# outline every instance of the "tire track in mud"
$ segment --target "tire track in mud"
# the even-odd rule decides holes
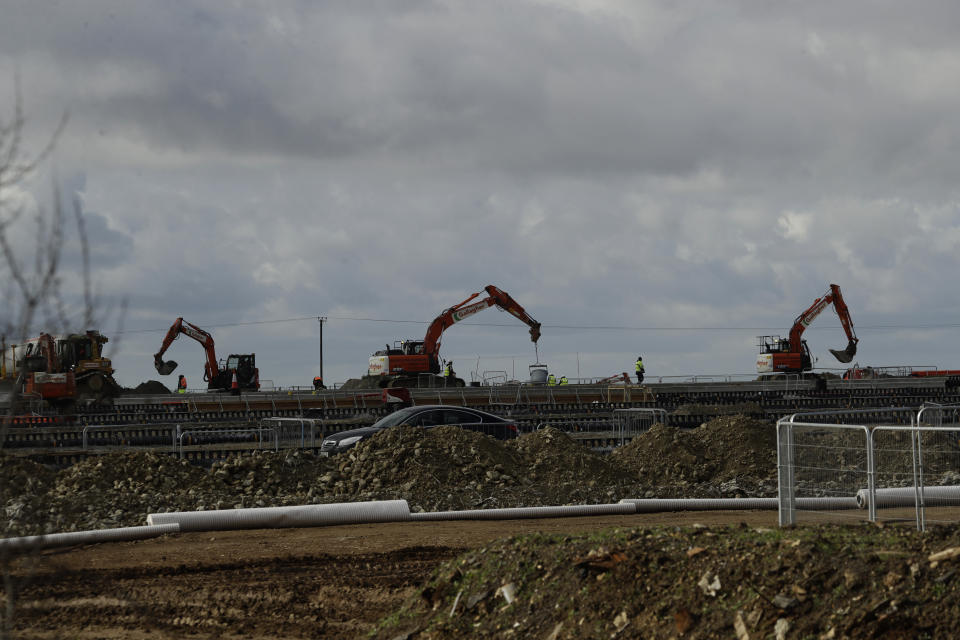
[[[443,547],[411,547],[388,552],[348,555],[319,554],[244,561],[232,558],[225,562],[202,562],[160,568],[84,569],[80,570],[58,569],[54,561],[47,571],[23,577],[18,592],[14,622],[18,637],[106,637],[113,638],[178,637],[188,634],[196,638],[219,637],[355,638],[367,634],[377,621],[394,610],[419,585],[423,584],[437,565],[460,554],[464,549]]]

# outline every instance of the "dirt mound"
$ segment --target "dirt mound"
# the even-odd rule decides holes
[[[442,427],[426,430],[416,427],[402,427],[384,431],[361,443],[340,462],[337,469],[324,477],[326,493],[341,498],[358,496],[362,499],[406,499],[414,511],[428,511],[602,503],[636,495],[635,482],[630,474],[617,468],[606,459],[584,447],[560,431],[548,428],[510,441],[500,441],[485,435],[455,427]]]
[[[440,427],[426,430],[418,427],[405,426],[381,431],[339,458],[337,469],[322,478],[328,491],[338,498],[357,495],[370,499],[406,499],[415,511],[451,510],[512,506],[525,499],[524,488],[529,482],[522,477],[525,462],[517,453],[491,437],[456,427]]]
[[[52,482],[56,472],[28,459],[6,454],[0,451],[0,505],[10,499],[29,492],[45,491]]]
[[[750,495],[758,496],[770,493],[770,482],[775,488],[776,466],[776,435],[774,425],[769,422],[740,415],[717,417],[695,429],[678,429],[658,424],[625,446],[614,451],[610,456],[613,461],[634,473],[642,484],[661,487],[672,486],[682,490],[694,485],[700,485],[689,497],[737,493],[744,487],[751,488]]]
[[[205,503],[204,495],[212,492],[211,479],[205,470],[169,456],[146,453],[115,453],[85,460],[59,472],[48,494],[52,518],[46,525],[56,531],[69,531],[145,524],[146,514],[159,511],[196,509]]]
[[[607,457],[596,453],[579,443],[564,432],[548,427],[522,437],[511,443],[525,460],[524,474],[542,493],[542,504],[581,504],[602,501],[613,501],[617,493],[625,493],[624,488],[636,485],[636,479],[632,473]]]
[[[535,535],[503,540],[470,552],[438,568],[431,579],[397,611],[380,622],[375,638],[679,638],[796,638],[953,637],[960,620],[960,608],[948,603],[955,602],[955,561],[931,562],[931,552],[956,549],[960,541],[957,527],[941,528],[919,535],[907,529],[882,529],[872,526],[828,526],[789,530],[749,529],[745,525],[721,530],[664,528],[615,530],[588,536]]]
[[[209,471],[222,489],[222,497],[216,500],[217,508],[279,506],[314,503],[321,501],[331,501],[323,497],[321,477],[336,464],[330,459],[295,450],[280,452],[259,452],[251,454],[232,456],[213,465]]]
[[[131,389],[129,388],[124,388],[122,392],[125,395],[144,394],[142,395],[153,394],[170,394],[173,392],[162,383],[154,380],[150,380],[142,383]]]
[[[55,472],[32,461],[0,452],[0,536],[18,535],[21,530],[17,524],[25,518],[35,518],[36,514],[46,514],[48,509],[46,496],[54,482]]]

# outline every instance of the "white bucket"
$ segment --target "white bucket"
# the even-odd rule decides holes
[[[545,384],[548,377],[548,371],[546,365],[530,365],[530,383]]]

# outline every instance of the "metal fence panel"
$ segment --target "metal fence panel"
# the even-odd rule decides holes
[[[319,446],[318,433],[322,441],[322,420],[307,418],[272,417],[261,420],[261,426],[271,428],[277,435],[278,448],[314,448]]]
[[[845,507],[855,507],[855,497],[860,490],[871,485],[871,461],[869,447],[869,428],[864,425],[834,424],[780,420],[777,425],[778,471],[778,494],[781,526],[796,524],[800,521],[822,521],[826,519],[867,519],[868,513]]]
[[[778,462],[778,485],[781,525],[794,525],[812,498],[853,494],[859,509],[851,516],[875,521],[915,521],[917,529],[924,530],[928,522],[953,523],[960,521],[960,406],[927,403],[918,409],[887,408],[848,412],[820,412],[802,415],[803,423],[797,419],[800,413],[777,422]],[[850,417],[875,419],[858,425],[831,423],[827,421]],[[886,424],[881,420],[892,420],[894,424]]]
[[[614,409],[612,419],[615,437],[618,446],[623,446],[631,441],[635,437],[647,431],[656,423],[667,424],[667,413],[665,409],[649,408],[623,408],[625,409]]]

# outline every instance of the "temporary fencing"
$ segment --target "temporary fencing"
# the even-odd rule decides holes
[[[924,530],[927,522],[960,522],[960,407],[926,403],[918,409],[888,408],[796,414],[777,422],[779,515],[781,525],[794,525],[801,519],[805,521],[841,518],[851,518],[879,522],[914,521],[918,529]],[[860,509],[856,511],[813,508],[803,498],[855,496]]]
[[[667,413],[665,409],[649,408],[623,408],[613,410],[613,419],[614,429],[619,446],[623,446],[635,437],[647,431],[656,423],[667,424]]]
[[[263,419],[259,422],[261,427],[273,429],[277,436],[279,448],[316,448],[323,437],[322,421],[318,419],[289,417],[272,417]]]
[[[228,449],[225,443],[232,442],[238,445],[237,449],[263,449],[271,446],[274,451],[279,451],[279,434],[275,428],[262,426],[252,426],[248,428],[221,428],[217,427],[182,430],[178,425],[177,430],[177,450],[181,459],[188,458],[190,453],[203,452],[204,446],[210,443],[216,443],[218,448],[217,453],[224,454]]]

